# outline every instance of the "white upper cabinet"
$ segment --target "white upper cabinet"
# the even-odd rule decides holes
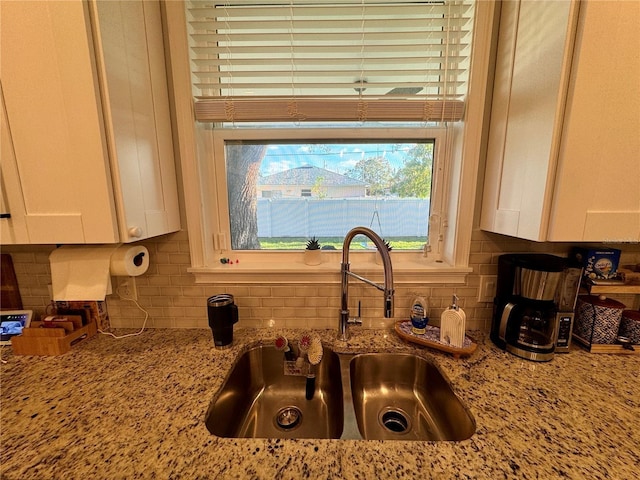
[[[640,27],[640,2],[618,1],[508,1],[502,4],[481,219],[481,229],[536,241],[640,241]]]
[[[2,143],[1,172],[3,217],[0,221],[0,243],[125,243],[179,230],[179,212],[159,2],[146,1],[71,1],[0,2],[1,33]]]

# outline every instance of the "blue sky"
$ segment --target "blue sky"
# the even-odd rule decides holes
[[[272,144],[268,148],[260,170],[261,176],[269,175],[308,164],[342,174],[353,168],[360,159],[378,156],[382,156],[388,160],[393,168],[396,169],[402,166],[406,151],[410,150],[414,144],[410,143],[403,144],[402,151],[394,151],[394,143],[368,144],[352,143],[348,144],[342,143],[340,144],[325,144],[329,149],[329,153],[322,152],[317,145],[305,144]]]

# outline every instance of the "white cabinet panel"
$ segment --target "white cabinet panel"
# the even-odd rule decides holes
[[[481,220],[481,229],[538,241],[637,241],[640,237],[640,87],[640,31],[640,3],[636,2],[511,1],[503,2],[498,46]]]
[[[25,221],[29,232],[29,243],[38,243],[34,238],[47,239],[47,243],[118,241],[109,172],[105,165],[105,147],[101,130],[101,109],[95,94],[95,78],[92,66],[92,55],[85,28],[77,28],[87,20],[81,3],[74,2],[1,2],[1,67],[3,91],[20,187],[23,197]],[[56,217],[60,218],[59,229],[56,225]]]
[[[63,2],[1,2],[2,82],[15,168],[20,186],[28,241],[2,239],[2,243],[106,243],[129,242],[178,230],[180,226],[163,48],[159,3],[150,1],[94,2],[72,0]],[[3,147],[3,172],[9,160]]]
[[[108,1],[95,3],[96,35],[103,53],[100,64],[101,74],[105,76],[103,101],[111,129],[118,179],[116,185],[122,197],[121,230],[126,231],[138,227],[142,229],[144,236],[152,236],[177,230],[179,226],[176,181],[171,134],[170,117],[160,13],[157,2]],[[149,180],[162,178],[163,182]]]
[[[531,240],[544,240],[549,205],[547,189],[553,185],[554,162],[550,162],[557,137],[557,130],[562,121],[562,112],[558,108],[566,75],[563,64],[572,51],[566,44],[567,31],[572,13],[571,3],[564,1],[506,1],[502,6],[487,157],[481,224],[483,229]]]
[[[560,150],[553,213],[550,221],[549,240],[575,240],[576,232],[583,232],[582,241],[640,241],[640,91],[640,2],[607,2],[589,1],[581,4],[576,40],[576,47],[567,99],[567,109]]]
[[[9,244],[28,243],[29,239],[25,219],[25,209],[19,176],[16,165],[12,139],[9,129],[3,97],[2,83],[0,82],[0,165],[0,215],[0,244]]]
[[[587,241],[635,242],[640,241],[640,211],[587,211],[584,222],[585,225],[583,239]]]

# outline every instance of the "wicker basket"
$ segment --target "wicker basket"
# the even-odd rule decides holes
[[[619,335],[628,338],[632,344],[640,344],[640,311],[632,310],[623,310],[619,331]]]
[[[591,344],[614,344],[617,338],[622,316],[622,312],[626,308],[624,304],[608,298],[588,295],[578,297],[576,311],[576,319],[573,332],[586,343]]]

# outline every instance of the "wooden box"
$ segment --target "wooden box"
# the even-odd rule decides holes
[[[68,316],[68,321],[57,322],[61,326],[56,328],[42,328],[44,322],[32,322],[30,327],[24,329],[21,335],[13,337],[11,341],[13,353],[17,355],[37,355],[52,356],[61,355],[71,350],[72,346],[96,335],[97,331],[97,324],[93,321],[82,327],[82,317]]]
[[[82,314],[85,319],[84,323],[88,323],[92,321],[96,323],[98,328],[103,331],[109,331],[110,325],[107,309],[105,301],[77,301],[55,301],[57,314],[65,315]]]
[[[587,340],[574,334],[573,339],[590,353],[615,354],[636,355],[640,355],[640,346],[636,345],[632,349],[627,347],[627,348],[620,344],[592,344]]]

